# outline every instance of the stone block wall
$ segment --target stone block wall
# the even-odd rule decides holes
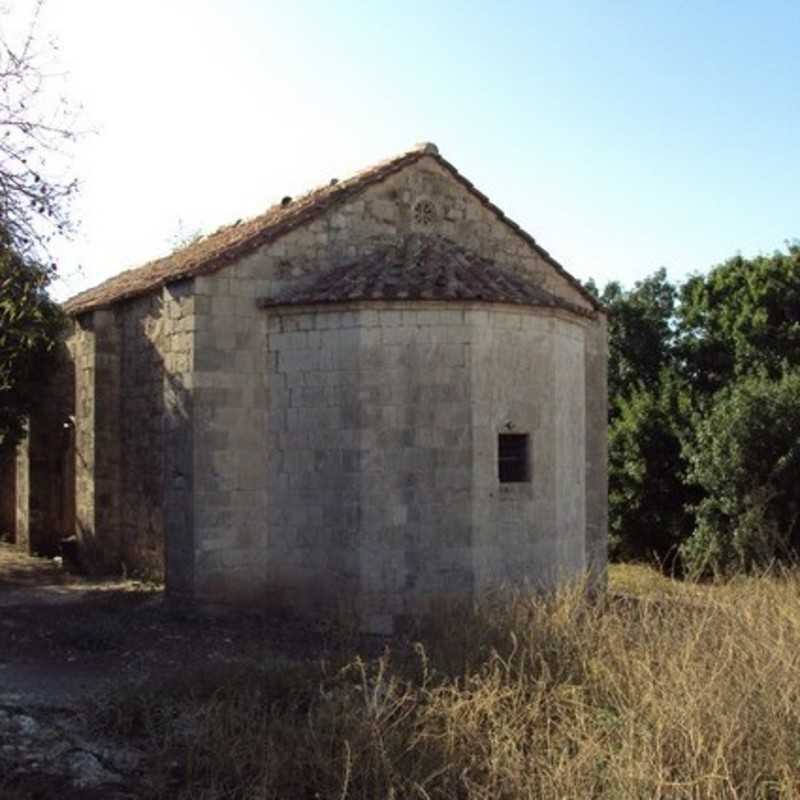
[[[550,291],[588,310],[591,304],[541,256],[432,158],[425,158],[217,273],[178,282],[145,297],[82,316],[70,341],[76,369],[76,445],[77,529],[84,542],[100,541],[106,564],[151,572],[164,556],[170,594],[212,602],[317,608],[350,596],[377,629],[447,593],[463,594],[523,570],[507,557],[524,530],[535,535],[523,558],[526,570],[556,562],[570,568],[600,562],[605,533],[603,507],[605,405],[595,396],[604,386],[605,333],[591,323],[509,309],[378,306],[300,313],[259,311],[256,301],[415,234],[442,234],[504,266],[533,275]],[[498,426],[510,421],[532,433],[536,481],[527,487],[495,493]],[[586,520],[593,531],[587,551]],[[417,214],[421,202],[431,213]]]
[[[5,451],[0,448],[0,541],[6,541],[13,542],[15,538],[16,524],[16,457],[14,451]]]
[[[468,595],[472,589],[471,447],[469,350],[471,337],[462,309],[396,308],[270,314],[267,341],[267,366],[270,400],[268,420],[269,492],[267,583],[282,592],[285,603],[319,609],[349,602],[359,610],[367,628],[379,631],[391,628],[393,618],[418,611],[443,594]]]
[[[221,271],[193,279],[191,321],[190,422],[181,435],[185,464],[180,479],[193,499],[170,541],[178,554],[170,582],[174,591],[208,601],[284,605],[322,605],[356,587],[377,620],[405,613],[448,585],[456,593],[493,575],[490,557],[477,570],[471,528],[479,513],[468,496],[474,476],[472,426],[486,421],[472,418],[477,366],[495,359],[508,370],[508,351],[523,346],[517,357],[525,359],[539,334],[517,330],[518,342],[502,344],[509,331],[494,333],[478,309],[468,323],[461,310],[432,310],[433,321],[454,313],[459,323],[442,322],[445,365],[421,349],[414,356],[407,348],[419,326],[388,323],[417,312],[386,309],[378,322],[373,309],[321,335],[325,313],[314,314],[312,327],[293,330],[300,317],[259,311],[255,300],[313,279],[319,273],[363,257],[410,234],[441,234],[509,268],[532,274],[551,291],[588,310],[591,304],[523,239],[499,220],[433,159],[426,158]],[[537,451],[565,476],[561,498],[547,493],[556,486],[556,476],[544,477],[536,497],[495,507],[501,525],[518,528],[521,513],[541,533],[537,556],[569,566],[586,565],[585,502],[586,476],[582,462],[586,420],[583,327],[554,318],[546,324],[567,326],[556,336],[544,372],[531,378],[543,403],[557,394],[568,396],[558,418],[560,449],[556,454],[556,432],[545,433]],[[336,343],[331,359],[353,357],[361,387],[352,373],[336,387],[312,384],[336,378],[316,373],[314,349],[296,344],[313,340],[323,349]],[[416,484],[394,485],[396,475],[437,488],[426,501],[402,502],[397,498],[414,495]],[[407,564],[407,537],[428,540],[419,557],[431,570]],[[406,404],[418,420],[392,418],[414,385],[426,401]],[[352,541],[354,528],[376,531],[374,543]],[[496,470],[496,429],[481,447],[493,447],[490,463]],[[493,343],[489,348],[471,338],[478,325]],[[424,219],[415,214],[420,202],[430,203],[434,214]],[[380,458],[391,451],[397,470],[381,469]],[[558,554],[543,552],[569,529]],[[399,400],[383,409],[381,399],[389,392]],[[386,504],[398,510],[390,525],[384,512]],[[385,559],[363,555],[378,546]],[[450,415],[448,427],[430,414]],[[500,552],[497,535],[485,547]],[[446,362],[460,347],[459,364]],[[280,317],[282,328],[266,330]],[[430,376],[431,362],[442,373]],[[432,577],[438,568],[448,579]],[[425,450],[439,453],[426,461]],[[299,580],[307,591],[293,590]],[[284,372],[290,362],[298,371]]]
[[[191,382],[192,322],[193,300],[190,281],[106,310],[99,310],[83,316],[76,322],[68,344],[75,367],[76,418],[75,437],[76,526],[84,562],[88,568],[157,578],[164,574],[166,526],[167,517],[179,523],[170,509],[177,504],[179,511],[188,502],[185,487],[175,496],[175,474],[180,472],[180,438],[186,439],[187,418],[186,397]]]
[[[120,454],[119,447],[119,332],[113,310],[97,310],[76,320],[67,344],[75,367],[75,435],[76,535],[79,541],[80,557],[85,567],[92,571],[117,571],[120,567],[120,535],[118,523]]]
[[[15,509],[12,530],[16,545],[24,551],[39,555],[53,556],[59,552],[61,539],[70,534],[73,526],[72,473],[68,468],[71,454],[71,430],[70,421],[73,410],[73,374],[72,363],[65,348],[56,360],[53,370],[42,385],[40,399],[26,426],[26,435],[17,446],[13,474],[9,474]]]
[[[168,592],[177,597],[193,596],[194,583],[194,374],[195,311],[202,307],[203,301],[194,296],[194,280],[185,280],[163,288],[161,293],[164,336],[160,338],[163,363],[161,395],[163,399],[163,490],[164,558]]]
[[[95,455],[94,441],[95,393],[94,369],[95,361],[95,341],[92,314],[76,319],[66,343],[74,365],[75,377],[75,421],[74,438],[75,460],[75,497],[76,535],[81,542],[93,542],[95,527],[95,502],[94,479]]]
[[[26,552],[30,552],[30,472],[29,449],[26,439],[17,448],[15,467],[16,471],[15,478],[15,543],[18,548]]]
[[[122,539],[120,530],[121,472],[122,467],[121,432],[121,331],[116,309],[96,310],[93,315],[94,351],[94,472],[93,476],[95,496],[94,510],[95,518],[95,536],[103,536],[98,555],[105,568],[119,569],[123,563]]]
[[[42,393],[42,401],[30,417],[28,437],[24,445],[28,447],[29,470],[29,550],[37,554],[51,556],[59,554],[61,540],[72,533],[74,518],[72,498],[71,472],[72,438],[71,418],[74,412],[74,395],[73,391],[74,371],[66,349],[62,348],[56,365]]]
[[[262,604],[266,591],[264,572],[267,506],[265,418],[267,391],[264,363],[264,314],[256,307],[256,298],[263,295],[267,282],[258,275],[258,264],[249,259],[212,276],[195,278],[193,293],[191,397],[192,477],[192,565],[184,564],[185,578],[193,596],[212,603]]]
[[[551,586],[558,580],[575,574],[585,567],[585,452],[583,351],[585,322],[538,310],[474,310],[470,316],[476,331],[473,350],[473,422],[476,459],[475,465],[473,507],[476,520],[475,565],[478,587],[482,590],[508,583],[528,582],[533,587]],[[529,436],[529,482],[499,484],[497,470],[498,436],[507,432]]]
[[[608,556],[608,401],[607,374],[608,349],[606,320],[600,317],[586,328],[585,352],[586,466],[586,526],[587,566],[594,581],[599,585],[605,585]]]
[[[351,602],[368,630],[389,631],[397,619],[425,611],[443,598],[465,597],[504,585],[552,586],[556,580],[580,573],[586,566],[586,494],[584,360],[584,323],[530,309],[428,304],[361,304],[350,309],[269,312],[266,355],[269,391],[266,551],[261,564],[274,601],[308,612]],[[532,466],[530,483],[498,483],[498,434],[511,430],[530,435]]]
[[[119,306],[115,323],[119,332],[119,428],[118,513],[119,557],[121,566],[127,571],[155,577],[163,576],[164,554],[164,444],[163,440],[164,408],[163,388],[164,358],[162,354],[165,329],[163,302],[160,292]]]

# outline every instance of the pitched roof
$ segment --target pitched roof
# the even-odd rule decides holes
[[[309,284],[288,289],[274,296],[259,299],[259,307],[266,308],[298,305],[329,304],[369,300],[418,300],[495,302],[544,307],[561,308],[587,316],[594,316],[592,312],[553,295],[530,279],[467,250],[442,236],[413,236],[401,244],[389,245],[373,255],[323,273]]]
[[[93,309],[107,307],[117,302],[146,294],[162,286],[181,279],[213,272],[230,264],[294,229],[317,218],[329,208],[341,203],[424,157],[432,157],[503,222],[512,228],[542,257],[574,286],[598,310],[603,306],[528,234],[506,216],[439,154],[435,145],[424,143],[395,157],[368,168],[345,180],[328,184],[289,202],[276,204],[260,215],[223,228],[178,251],[137,268],[125,271],[67,300],[62,307],[70,315],[77,315]]]

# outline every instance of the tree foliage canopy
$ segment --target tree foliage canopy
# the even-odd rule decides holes
[[[681,548],[689,571],[698,574],[766,566],[773,560],[794,557],[800,541],[800,371],[792,371],[773,381],[765,373],[748,376],[733,383],[720,391],[708,415],[699,420],[694,437],[687,449],[691,464],[691,477],[703,491],[703,500],[697,505],[696,533]]]
[[[69,200],[75,188],[75,181],[61,179],[62,147],[74,138],[72,111],[64,99],[52,93],[60,79],[48,71],[48,61],[56,44],[43,39],[38,23],[43,1],[36,2],[21,37],[12,42],[6,32],[13,26],[0,25],[0,448],[13,447],[24,434],[24,424],[53,368],[58,336],[64,320],[58,306],[50,300],[46,290],[54,275],[54,265],[45,263],[50,240],[70,229]],[[10,12],[0,9],[0,23],[7,22]]]
[[[737,377],[759,370],[774,378],[780,375],[784,365],[800,366],[800,244],[789,244],[787,251],[748,260],[738,256],[711,270],[708,275],[691,277],[682,288],[678,319],[679,354],[685,366],[687,377],[699,391],[708,394],[720,389]]]
[[[62,311],[49,297],[46,290],[51,276],[50,270],[19,255],[0,236],[0,448],[13,447],[24,434],[25,420],[35,406],[41,392],[54,366],[56,345],[63,323]]]
[[[679,380],[669,369],[662,373],[659,387],[649,388],[641,385],[619,399],[609,435],[610,509],[610,535],[612,554],[627,560],[655,560],[664,565],[673,565],[678,546],[692,533],[692,517],[687,509],[696,499],[696,490],[687,479],[689,465],[683,450],[683,442],[691,411]]]
[[[800,545],[796,504],[790,486],[800,485],[797,461],[800,446],[800,245],[790,244],[785,251],[749,259],[737,256],[676,288],[661,269],[628,291],[612,282],[599,294],[609,308],[610,529],[613,555],[619,558],[656,558],[675,567],[673,555],[680,554],[678,566],[697,573],[750,567],[787,556]]]
[[[656,389],[662,370],[670,365],[672,356],[672,322],[675,312],[676,289],[667,279],[666,270],[662,267],[651,276],[635,284],[632,290],[624,291],[618,282],[609,283],[599,297],[610,311],[609,326],[609,394],[611,398],[625,398],[641,388]]]

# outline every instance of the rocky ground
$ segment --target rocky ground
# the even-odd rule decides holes
[[[280,652],[282,658],[314,658],[319,656],[320,635],[274,620],[226,617],[214,619],[170,608],[164,603],[160,587],[133,581],[94,582],[68,575],[53,561],[23,556],[6,545],[0,545],[0,796],[9,800],[59,797],[110,800],[138,797],[147,780],[147,766],[135,743],[106,740],[91,724],[92,699],[123,687],[205,665],[234,666],[238,663],[260,663]]]

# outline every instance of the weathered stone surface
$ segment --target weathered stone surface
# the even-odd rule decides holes
[[[181,280],[142,297],[82,315],[69,341],[75,368],[76,529],[84,544],[96,542],[107,564],[133,571],[157,571],[166,560],[167,586],[172,596],[256,608],[282,607],[294,612],[359,611],[365,626],[387,631],[395,619],[426,610],[443,598],[464,597],[504,584],[545,586],[589,568],[601,579],[606,563],[606,331],[602,313],[529,241],[508,225],[436,159],[427,155],[216,272]],[[442,242],[456,242],[462,262],[503,264],[491,282],[494,300],[520,295],[556,298],[542,306],[505,305],[453,288],[439,300],[361,296],[359,302],[260,309],[259,299],[299,296],[321,276],[399,246],[435,240],[441,275],[449,275]],[[529,435],[530,481],[504,484],[498,482],[498,435],[511,431]]]
[[[0,449],[0,540],[14,541],[16,536],[16,453]]]
[[[15,521],[14,542],[18,547],[26,552],[30,551],[30,464],[28,443],[25,439],[17,448],[14,494],[15,504]]]
[[[13,508],[13,516],[5,522],[6,532],[17,546],[25,552],[50,556],[57,553],[61,539],[71,533],[74,527],[74,509],[72,433],[74,366],[65,347],[45,383],[41,388],[41,398],[27,425],[26,435],[16,448],[14,471],[7,467],[0,476],[0,504],[6,508],[6,515]]]
[[[188,280],[160,292],[116,307],[110,311],[97,311],[80,318],[68,343],[76,366],[76,472],[77,532],[86,558],[100,563],[106,569],[157,578],[164,574],[167,522],[175,533],[175,563],[187,562],[181,531],[191,526],[184,511],[191,494],[191,438],[186,434],[189,411],[188,393],[193,365],[193,335],[185,329],[195,304]]]

